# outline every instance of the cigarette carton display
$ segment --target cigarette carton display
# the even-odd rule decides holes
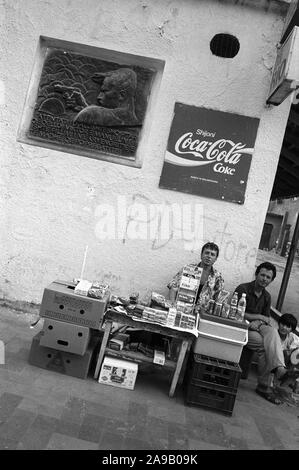
[[[191,329],[195,328],[196,322],[196,315],[194,315],[194,309],[202,272],[202,269],[197,266],[184,266],[183,271],[177,295],[175,306],[178,312],[175,321],[175,325],[184,328]]]
[[[114,358],[109,357],[105,356],[102,365],[101,370],[98,381],[100,383],[117,387],[133,390],[135,386],[135,383],[138,371],[138,366],[136,363]]]
[[[199,281],[196,279],[189,277],[183,275],[180,282],[180,288],[189,290],[194,291],[195,291],[198,289]]]

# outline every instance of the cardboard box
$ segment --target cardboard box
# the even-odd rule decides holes
[[[45,318],[41,337],[40,341],[40,345],[75,354],[84,355],[87,349],[90,337],[90,329],[83,326],[56,320]]]
[[[83,356],[62,351],[40,345],[41,331],[33,338],[28,360],[29,364],[45,369],[71,376],[83,379],[87,377],[89,371],[92,366],[92,359],[96,354],[101,338],[96,336],[92,336],[86,352]]]
[[[108,343],[108,347],[115,350],[122,350],[123,348],[128,342],[130,338],[128,334],[122,333],[117,333],[114,337],[110,339]]]
[[[102,365],[101,370],[98,381],[100,383],[132,390],[134,389],[136,379],[138,371],[138,365],[135,363],[116,358],[113,358],[105,356]]]
[[[41,317],[49,318],[66,322],[80,325],[95,329],[100,329],[102,324],[104,314],[108,304],[110,296],[109,291],[107,294],[102,300],[79,295],[74,293],[75,284],[71,282],[70,283],[63,281],[55,281],[46,288],[44,290],[40,312]]]

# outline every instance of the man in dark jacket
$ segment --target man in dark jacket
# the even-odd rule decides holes
[[[256,352],[258,356],[258,382],[256,392],[261,396],[275,404],[281,403],[275,396],[271,387],[272,377],[273,372],[277,380],[281,380],[287,371],[285,365],[284,357],[280,338],[277,329],[271,325],[270,309],[271,305],[271,297],[266,288],[276,277],[276,267],[271,263],[266,262],[259,265],[256,269],[254,281],[248,283],[240,284],[236,289],[239,299],[244,292],[246,295],[246,306],[245,319],[250,322],[248,334],[248,342],[246,347]]]

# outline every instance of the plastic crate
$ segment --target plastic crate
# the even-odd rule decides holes
[[[248,342],[248,331],[245,329],[206,320],[201,318],[198,325],[198,330],[199,336],[193,344],[193,351],[197,354],[201,354],[237,363],[239,362],[243,347]]]
[[[209,314],[205,311],[201,311],[200,316],[203,319],[222,324],[226,325],[233,326],[240,329],[244,329],[248,330],[249,326],[249,322],[247,320],[239,321],[235,319],[220,317],[222,316],[217,316]]]
[[[241,369],[238,364],[224,360],[197,354],[190,354],[189,358],[188,371],[187,377],[189,382],[201,381],[207,383],[207,385],[214,384],[236,391],[237,390],[241,374]]]
[[[186,388],[185,395],[185,403],[188,405],[197,406],[217,410],[228,415],[232,415],[236,397],[236,393],[229,391],[224,391],[222,387],[215,385],[209,384],[211,385],[207,386],[203,383],[194,385],[191,381]]]

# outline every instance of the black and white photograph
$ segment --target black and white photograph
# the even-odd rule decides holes
[[[299,0],[61,0],[0,0],[0,451],[6,463],[33,466],[117,466],[135,468],[147,465],[201,466],[246,464],[257,466],[263,450],[269,466],[282,456],[296,466],[285,452],[299,450]]]

